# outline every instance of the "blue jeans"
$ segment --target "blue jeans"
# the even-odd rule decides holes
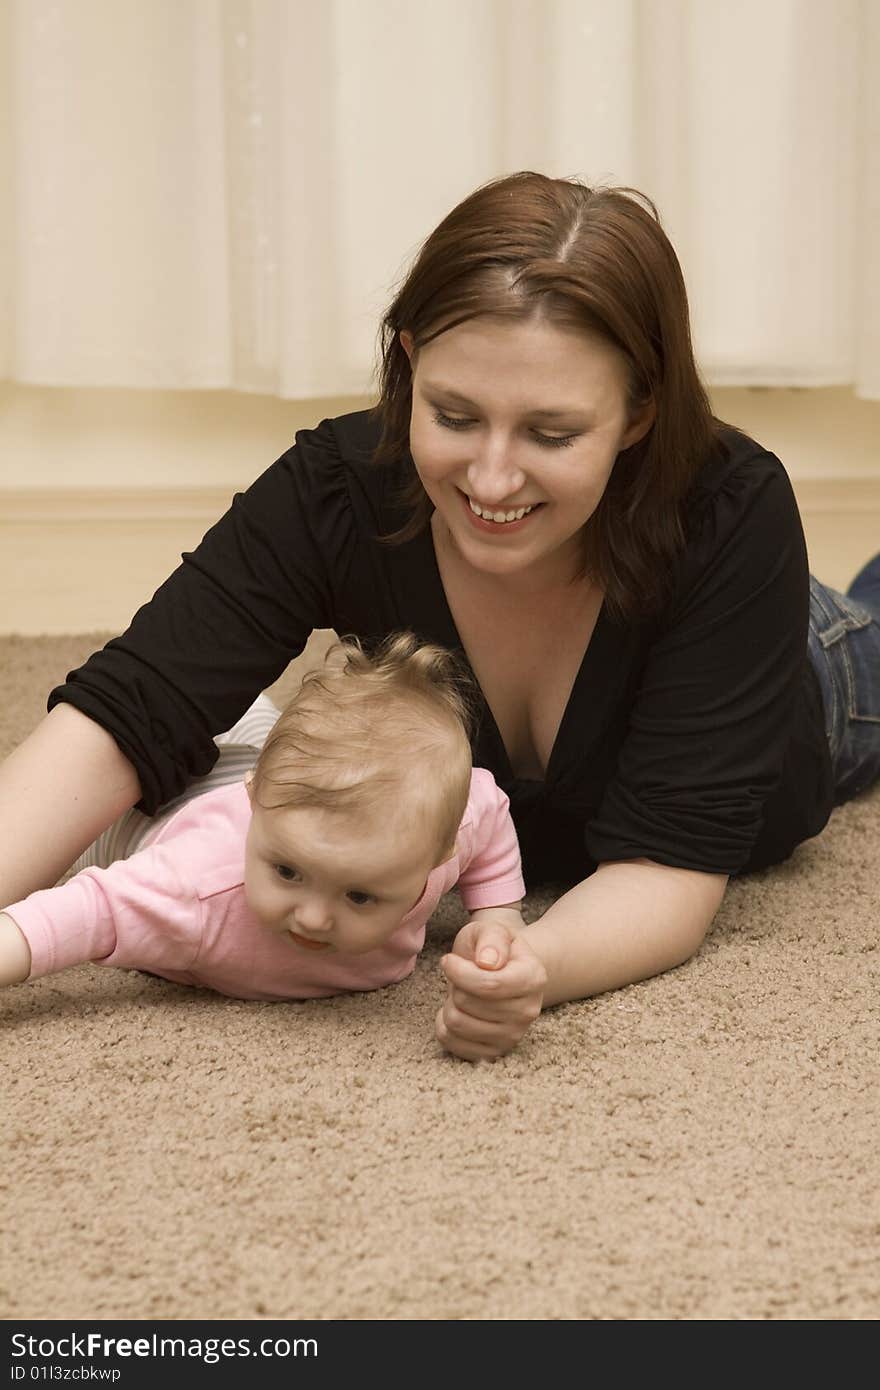
[[[860,571],[844,596],[810,576],[810,600],[809,653],[821,687],[826,717],[826,734],[830,748],[835,787],[835,805],[848,800],[880,780],[880,554]]]

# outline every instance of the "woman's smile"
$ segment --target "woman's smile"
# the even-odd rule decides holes
[[[482,506],[466,493],[459,490],[468,518],[475,529],[482,533],[500,536],[519,532],[544,504],[538,503],[505,508]]]

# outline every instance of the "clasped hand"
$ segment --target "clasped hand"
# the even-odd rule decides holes
[[[470,921],[457,933],[451,952],[440,960],[448,985],[447,997],[436,1018],[436,1034],[444,1049],[466,1060],[492,1059],[514,1049],[530,1025],[540,1014],[548,976],[543,963],[524,937],[503,922],[488,916]]]

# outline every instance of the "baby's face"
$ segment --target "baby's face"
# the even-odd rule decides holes
[[[262,925],[285,936],[296,951],[361,954],[382,946],[421,897],[437,856],[427,851],[424,834],[415,829],[398,835],[384,817],[303,807],[264,808],[255,803],[246,844],[245,891],[249,908]]]

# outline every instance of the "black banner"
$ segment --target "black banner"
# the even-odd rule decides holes
[[[441,1325],[428,1321],[170,1321],[102,1320],[74,1322],[11,1319],[3,1325],[5,1366],[0,1365],[0,1390],[58,1384],[71,1387],[105,1385],[125,1390],[219,1387],[231,1384],[257,1388],[322,1384],[346,1371],[393,1382],[400,1376],[426,1375],[462,1352],[479,1356],[492,1367],[492,1384],[502,1372],[523,1374],[533,1356],[540,1359],[545,1372],[549,1347],[539,1325],[531,1323],[445,1322]],[[552,1340],[551,1363],[564,1352],[576,1353],[569,1336],[559,1336],[561,1324],[554,1322],[546,1329]]]

